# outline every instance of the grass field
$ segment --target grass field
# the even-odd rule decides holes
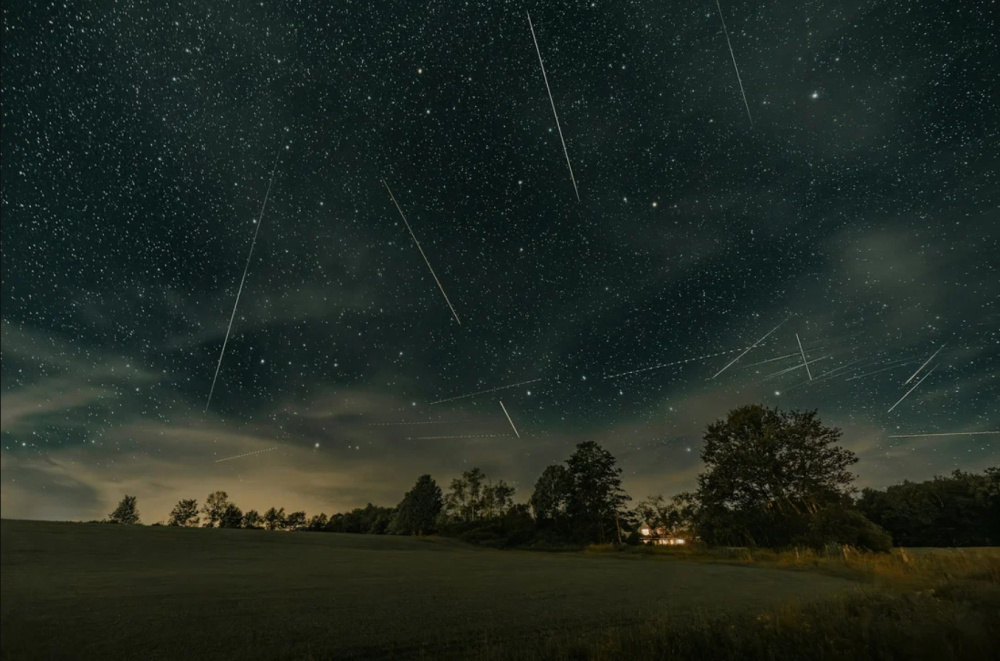
[[[478,549],[446,540],[332,534],[136,527],[4,520],[0,524],[0,647],[3,659],[120,659],[591,658],[666,658],[706,657],[697,645],[723,649],[741,622],[761,631],[806,611],[796,603],[825,598],[823,608],[854,609],[852,600],[881,598],[856,592],[875,581],[869,574],[795,570],[760,561],[704,562],[691,558],[644,558],[637,554],[591,553],[540,553]],[[746,640],[725,658],[769,658],[743,654],[760,641]],[[899,614],[922,605],[896,600]],[[692,642],[691,631],[708,638]],[[942,617],[965,617],[957,610]]]

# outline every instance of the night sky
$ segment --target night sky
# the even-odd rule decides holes
[[[163,519],[175,501],[223,489],[243,509],[274,506],[330,513],[373,502],[392,506],[423,472],[443,484],[474,465],[516,484],[522,502],[545,465],[566,459],[579,441],[596,440],[618,457],[633,498],[693,488],[704,427],[747,402],[819,411],[823,421],[844,429],[843,444],[859,454],[858,485],[880,485],[998,464],[1000,434],[893,438],[894,435],[1000,431],[1000,61],[996,2],[721,2],[732,55],[714,2],[523,2],[146,3],[97,1],[84,3],[4,3],[2,11],[2,189],[2,515],[15,518],[84,519],[105,517],[124,493],[136,495],[145,522]],[[531,16],[580,195],[577,201],[525,11]],[[262,222],[210,405],[205,407],[259,217]],[[390,187],[462,323],[456,321],[382,182]],[[720,369],[779,326],[725,371]]]

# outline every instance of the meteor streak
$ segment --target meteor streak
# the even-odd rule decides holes
[[[930,370],[913,385],[893,406],[888,409],[887,413],[892,411],[894,409],[928,377],[933,373],[937,366],[935,366]]]
[[[530,380],[479,391],[473,393],[461,395],[431,402],[430,405],[434,405],[458,400],[468,398],[501,390],[534,383],[543,380],[540,378]]]
[[[536,36],[533,27],[529,12],[526,12],[533,40],[538,56],[543,77],[553,112],[558,133],[561,141],[574,190],[579,203],[580,199],[577,185],[568,154],[568,150],[564,139],[551,90],[550,88]]]
[[[414,241],[430,272],[440,290],[456,321],[460,326],[461,323],[456,312],[449,299],[440,281],[436,275],[429,261],[417,239],[404,214],[387,183],[383,180],[382,182],[401,216]]]
[[[931,362],[936,355],[943,349],[945,345],[943,345],[926,360],[907,381],[905,381],[903,385],[909,384],[926,365]]]
[[[807,371],[808,376],[810,381],[814,380],[813,379],[811,372],[809,369],[809,364],[806,358],[802,345],[801,340],[796,332],[796,337],[802,358]]]
[[[771,374],[764,377],[762,380],[768,380],[791,372],[804,367],[808,367],[808,365],[832,357],[830,356],[825,356],[803,364],[799,364]]]
[[[907,434],[899,435],[889,435],[888,438],[902,438],[925,437],[941,437],[967,435],[1000,435],[1000,431],[977,431],[975,432],[964,432],[942,433]]]
[[[714,379],[736,362],[744,355],[754,348],[787,321],[787,318],[781,322],[773,329],[766,334],[749,347],[709,379]]]
[[[719,0],[716,0],[717,7],[725,36],[728,45],[741,92],[745,105],[751,129],[753,128],[753,122],[749,107],[738,68],[728,32],[724,20]]]
[[[486,435],[463,435],[441,436],[408,437],[406,440],[424,440],[447,439],[462,439],[485,438],[492,438],[509,437],[509,434],[490,434]]]
[[[515,426],[513,422],[502,401],[499,401],[501,407],[517,437],[520,438],[520,435]]]
[[[604,376],[603,379],[609,379],[663,368],[676,365],[699,361],[718,356],[733,353],[742,349],[734,349],[682,360],[657,365],[650,367],[642,368],[625,372]]]
[[[415,422],[391,422],[373,423],[369,423],[369,426],[390,426],[413,425],[447,424],[449,421],[417,421]]]
[[[868,376],[892,370],[913,363],[913,359],[901,359],[894,361],[892,365],[881,369],[853,376],[844,380],[849,381],[859,379]]]
[[[232,327],[238,305],[243,289],[262,221],[263,216],[274,179],[281,152],[280,148],[273,165],[269,182],[262,205],[243,273],[237,293],[227,330],[220,354],[205,408],[205,413],[208,410],[213,394]]]
[[[232,460],[250,456],[267,452],[272,451],[278,449],[278,446],[274,446],[274,447],[233,456],[217,460],[213,463],[218,463]]]

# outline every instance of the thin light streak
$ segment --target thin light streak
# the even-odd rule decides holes
[[[440,436],[406,437],[406,440],[427,440],[450,439],[468,439],[491,438],[498,438],[509,437],[509,434],[489,434],[485,435],[462,435]]]
[[[543,380],[540,378],[511,384],[497,387],[471,393],[438,400],[430,403],[430,405],[434,405],[473,397],[501,390],[534,383]]]
[[[781,322],[774,328],[749,347],[709,379],[714,379],[721,374],[732,365],[740,359],[740,358],[758,345],[771,334],[777,330],[781,326],[789,319],[787,318]]]
[[[909,384],[926,365],[932,361],[945,346],[943,345],[929,357],[914,373],[910,378],[905,381],[903,385]]]
[[[511,426],[514,431],[517,438],[520,438],[520,435],[513,422],[511,418],[502,401],[499,401],[501,407]]]
[[[219,463],[232,460],[250,456],[272,451],[278,449],[279,446],[274,446],[274,447],[233,456],[217,460],[213,463]]]
[[[262,222],[263,216],[274,179],[280,156],[282,150],[280,148],[275,159],[266,193],[263,201],[243,273],[238,290],[220,354],[205,408],[205,413],[208,410],[214,391],[227,344],[229,339],[238,305],[244,286],[254,249]]]
[[[810,382],[813,380],[811,372],[809,369],[809,363],[805,355],[803,347],[800,339],[797,333],[795,335],[797,340],[801,355],[802,355],[803,363],[805,365]]]
[[[873,371],[853,376],[845,379],[845,382],[858,379],[877,374],[896,369],[911,363],[915,361],[912,359],[900,359],[893,361],[892,365]]]
[[[461,324],[459,318],[444,289],[440,281],[436,275],[428,259],[407,220],[406,216],[395,198],[387,183],[383,180],[382,182],[401,216],[419,251],[453,315],[460,326]]]
[[[928,437],[943,437],[969,435],[1000,435],[1000,431],[977,431],[975,432],[963,432],[941,433],[906,434],[898,435],[889,435],[888,438],[905,438]]]
[[[742,96],[744,101],[751,128],[753,128],[753,123],[751,113],[736,61],[732,45],[730,39],[728,31],[725,24],[719,0],[716,0],[717,7],[727,43],[730,51]]]
[[[613,378],[635,374],[664,368],[666,367],[704,360],[722,355],[731,354],[742,349],[734,349],[682,360],[667,363],[609,375],[602,377],[605,380]]]
[[[547,77],[539,47],[529,12],[526,12],[533,40],[538,56],[543,77],[553,112],[558,133],[561,141],[574,190],[579,203],[580,198],[577,184],[568,153],[553,97]]]
[[[893,410],[928,377],[933,373],[937,366],[935,366],[930,370],[913,385],[893,406],[888,409],[887,413]]]
[[[373,423],[369,423],[369,426],[393,426],[416,425],[448,424],[448,421],[416,421],[414,422],[391,422]]]

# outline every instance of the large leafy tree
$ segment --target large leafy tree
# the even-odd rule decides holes
[[[847,468],[858,461],[854,453],[837,445],[841,435],[840,429],[823,426],[815,411],[785,412],[758,405],[749,405],[732,410],[725,419],[710,424],[704,436],[705,443],[701,455],[706,469],[699,475],[697,496],[700,504],[698,524],[700,534],[707,542],[769,546],[788,545],[806,533],[812,515],[827,507],[847,507],[854,477]]]
[[[562,465],[551,465],[546,467],[536,483],[529,502],[536,521],[541,527],[558,527],[558,523],[565,517],[567,505],[572,493],[572,482],[566,467]]]
[[[198,506],[196,499],[181,499],[174,507],[169,516],[167,526],[184,527],[195,527],[199,525]]]
[[[217,527],[225,514],[230,504],[226,491],[215,491],[207,497],[201,511],[205,516],[205,520],[203,526],[209,528]]]
[[[442,493],[440,488],[430,475],[425,474],[419,477],[413,489],[406,493],[396,509],[396,514],[393,523],[393,530],[398,534],[409,534],[422,535],[432,532],[435,520],[443,508]]]
[[[569,484],[569,496],[566,503],[566,511],[573,526],[574,534],[578,539],[603,543],[613,538],[620,539],[620,517],[625,514],[625,503],[631,499],[621,487],[621,470],[612,454],[595,442],[587,441],[577,445],[576,450],[566,462],[566,467]]]
[[[108,522],[119,524],[135,525],[140,523],[139,512],[137,508],[137,500],[135,496],[125,495],[116,508],[108,517]]]

